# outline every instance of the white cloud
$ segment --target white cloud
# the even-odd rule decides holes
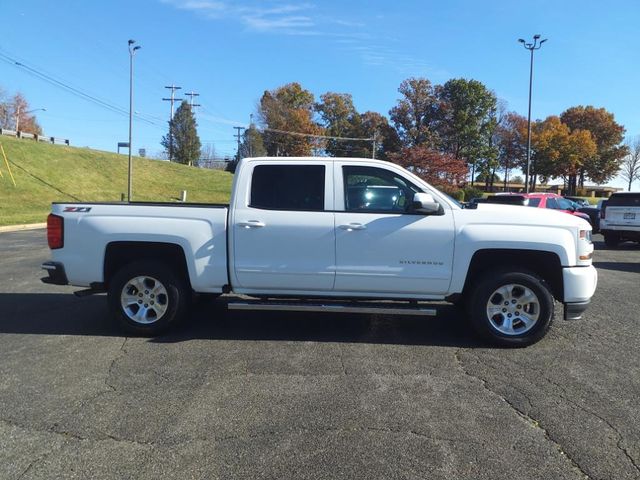
[[[253,30],[265,32],[268,31],[276,31],[281,29],[290,30],[303,29],[316,26],[313,21],[309,16],[286,16],[278,17],[262,15],[247,15],[242,18],[246,26]]]
[[[384,46],[378,38],[364,29],[368,25],[359,19],[339,18],[334,15],[328,15],[321,12],[319,7],[312,3],[290,3],[267,0],[260,1],[254,0],[237,1],[223,0],[159,0],[182,10],[188,10],[213,20],[228,19],[242,24],[249,33],[295,36],[315,36],[330,39],[335,44],[342,46],[343,50],[357,56],[366,65],[395,69],[413,75],[443,75],[443,71],[432,68],[424,59],[417,58],[401,53],[403,49],[389,47],[398,40],[385,37]],[[382,15],[372,14],[374,18],[381,19]]]

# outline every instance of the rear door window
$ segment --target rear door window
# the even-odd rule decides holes
[[[254,208],[272,210],[307,211],[323,211],[325,207],[324,203],[325,193],[325,165],[259,165],[254,168],[251,187],[250,207]]]

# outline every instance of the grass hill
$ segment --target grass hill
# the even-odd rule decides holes
[[[88,149],[38,143],[32,140],[1,136],[0,140],[8,159],[16,184],[14,188],[4,160],[0,153],[0,226],[44,222],[52,201],[84,202],[97,201],[119,201],[122,193],[127,193],[128,160],[126,156]],[[163,161],[135,158],[133,166],[133,201],[175,201],[183,190],[187,190],[187,202],[227,203],[230,195],[232,175],[226,172],[196,168]]]

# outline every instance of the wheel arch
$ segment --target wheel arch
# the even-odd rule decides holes
[[[192,289],[184,250],[180,245],[171,243],[155,242],[119,241],[110,243],[106,246],[103,269],[105,286],[108,287],[113,275],[125,265],[140,260],[157,260],[167,265],[175,272],[184,278],[189,288]]]
[[[556,253],[544,251],[520,249],[485,249],[476,251],[473,255],[469,265],[463,289],[462,296],[466,297],[481,276],[489,272],[499,270],[527,271],[537,275],[544,280],[557,300],[562,301],[564,297],[564,289],[562,269],[562,265],[559,257]]]

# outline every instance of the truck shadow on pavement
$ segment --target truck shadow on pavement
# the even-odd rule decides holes
[[[215,301],[201,301],[195,304],[188,321],[166,334],[149,340],[155,343],[172,343],[188,341],[193,339],[267,341],[294,341],[417,345],[472,347],[484,346],[473,336],[461,310],[451,305],[438,305],[439,315],[435,317],[393,316],[362,314],[227,311],[225,301],[220,299]],[[77,298],[70,294],[0,293],[0,333],[46,335],[106,336],[125,337],[125,333],[109,319],[105,295]]]
[[[640,273],[640,262],[611,262],[603,261],[601,262],[593,262],[594,267],[598,269],[602,269],[619,271],[635,273]]]

